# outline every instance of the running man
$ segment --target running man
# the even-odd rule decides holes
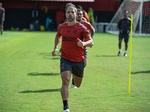
[[[88,22],[83,19],[83,11],[82,10],[77,8],[77,15],[76,20],[85,26],[88,30],[91,35],[92,39],[93,39],[93,38],[95,31],[94,27]],[[85,59],[84,60],[84,68],[86,66],[87,62],[87,48],[85,47],[84,51],[84,55]],[[77,88],[74,84],[74,80],[72,77],[72,82],[71,87],[73,88]]]
[[[5,10],[2,6],[2,3],[0,3],[0,31],[2,35],[3,31],[3,24],[5,20]]]
[[[62,83],[61,89],[61,93],[63,104],[63,112],[70,112],[68,102],[69,92],[68,88],[71,77],[71,74],[73,74],[74,80],[75,85],[79,88],[82,82],[82,79],[84,75],[84,47],[87,46],[91,46],[93,43],[93,41],[86,27],[80,23],[76,21],[76,15],[77,11],[76,6],[71,3],[69,3],[66,5],[65,14],[67,21],[62,24],[61,23],[58,27],[58,30],[55,38],[54,49],[52,52],[52,56],[55,56],[58,49],[58,46],[61,40],[62,44],[61,45],[61,51],[60,68]],[[86,41],[83,41],[84,40]]]
[[[89,22],[89,18],[87,12],[84,10],[83,9],[81,5],[78,5],[77,8],[77,10],[82,10],[83,14],[83,15],[82,19]]]
[[[119,35],[119,40],[118,38],[119,42],[118,45],[119,49],[118,56],[120,56],[122,52],[121,45],[122,47],[122,41],[124,38],[125,46],[124,56],[127,56],[128,43],[129,39],[130,28],[131,22],[130,18],[128,16],[128,11],[124,11],[124,18],[120,19],[118,23]]]
[[[94,27],[90,24],[90,22],[85,21],[81,18],[83,18],[83,11],[79,9],[77,9],[77,15],[76,20],[85,26],[88,30],[92,38],[92,40],[95,32],[95,31]],[[85,46],[84,54],[85,56],[85,67],[86,65],[87,51],[86,47]],[[92,47],[92,46],[91,45],[91,47]]]

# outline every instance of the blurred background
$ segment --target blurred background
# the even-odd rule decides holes
[[[112,18],[123,1],[124,0],[0,0],[0,1],[5,9],[5,15],[4,30],[20,30],[41,31],[55,31],[57,30],[57,26],[65,20],[65,11],[64,11],[66,3],[70,2],[76,5],[81,5],[84,10],[88,13],[89,9],[92,8],[93,10],[93,15],[95,24],[96,23],[103,22],[101,23],[106,23],[110,22]],[[99,32],[105,32],[105,27],[101,31]]]

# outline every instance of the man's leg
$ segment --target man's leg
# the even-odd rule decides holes
[[[117,40],[120,41],[118,43],[119,53],[118,51],[118,56],[120,56],[122,52],[121,45],[122,47],[122,39]]]
[[[84,49],[84,59],[85,57],[84,62],[84,69],[86,67],[87,63],[87,49]],[[71,87],[73,88],[77,88],[76,84],[75,86],[74,76],[77,77],[74,75],[72,76],[72,80]],[[82,82],[82,77],[80,80],[80,77],[75,78],[79,81],[81,80]],[[78,78],[79,78],[79,79],[78,80]],[[78,83],[78,82],[77,81],[77,83]],[[81,83],[81,82],[80,81],[80,83]]]
[[[122,44],[122,40],[119,39],[118,46],[119,49],[121,49]]]
[[[65,110],[69,109],[68,102],[69,93],[68,88],[70,80],[71,72],[69,71],[65,71],[61,73],[62,85],[61,90],[61,94],[63,103],[64,109]]]
[[[82,82],[82,77],[79,77],[75,75],[73,75],[73,79],[74,83],[75,86],[80,87],[80,86]]]
[[[128,42],[125,42],[125,51],[129,50],[128,49]]]
[[[128,33],[125,37],[124,41],[125,43],[125,51],[129,50],[128,49],[129,36],[129,35]]]
[[[118,38],[118,49],[119,47],[118,56],[120,56],[122,52],[121,46],[122,48],[122,39],[123,37],[121,33],[119,33]]]
[[[125,47],[124,56],[128,56],[127,55],[128,43],[129,42],[125,42]]]
[[[82,82],[84,71],[84,61],[76,63],[75,62],[72,70],[73,77],[73,81],[75,86],[80,87],[80,86]]]
[[[126,35],[124,42],[125,42],[125,47],[124,56],[127,56],[128,44],[129,39],[129,35]]]

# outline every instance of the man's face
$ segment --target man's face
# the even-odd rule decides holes
[[[77,15],[76,19],[77,21],[81,21],[83,17],[83,12],[80,10],[77,11]]]
[[[76,18],[76,12],[75,8],[74,8],[70,6],[69,6],[66,11],[66,18],[69,22],[73,22]]]
[[[124,13],[124,17],[127,18],[128,16],[128,11],[125,11]]]

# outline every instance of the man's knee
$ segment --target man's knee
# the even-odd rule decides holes
[[[62,83],[62,85],[67,86],[69,85],[71,72],[69,71],[65,71],[61,73]]]
[[[69,80],[67,78],[63,78],[62,81],[62,85],[64,86],[68,86],[69,84]]]
[[[70,81],[68,77],[63,77],[62,80],[62,85],[67,86],[68,86]]]

